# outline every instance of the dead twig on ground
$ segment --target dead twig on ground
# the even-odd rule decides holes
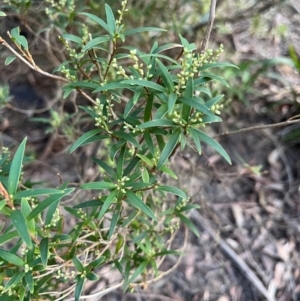
[[[247,278],[265,298],[269,301],[275,301],[274,297],[270,295],[267,289],[264,285],[254,273],[247,265],[244,261],[237,253],[233,251],[225,241],[217,235],[217,234],[209,224],[209,222],[204,219],[198,211],[194,210],[191,213],[190,217],[193,218],[195,224],[196,224],[208,232],[211,237],[214,238],[218,237],[217,241],[221,249],[234,263],[243,273]]]
[[[238,130],[232,131],[228,131],[218,134],[213,137],[214,138],[222,136],[233,135],[241,133],[248,132],[256,130],[260,130],[269,128],[273,128],[291,124],[300,123],[300,119],[292,120],[292,118],[291,117],[288,121],[272,124],[265,125],[261,125],[245,128]]]

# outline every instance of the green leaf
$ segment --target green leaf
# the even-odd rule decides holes
[[[118,223],[121,209],[121,205],[123,204],[119,203],[118,203],[112,217],[111,221],[108,235],[108,239],[112,239],[111,238],[114,233],[117,223]]]
[[[117,177],[120,179],[122,177],[123,173],[124,161],[125,157],[126,145],[123,145],[121,149],[117,164]]]
[[[154,166],[153,162],[147,157],[143,155],[139,154],[135,155],[138,157],[144,162],[151,168]]]
[[[134,207],[141,210],[144,213],[154,220],[156,220],[156,218],[154,214],[150,208],[140,199],[137,195],[130,191],[127,191],[126,194],[127,198],[127,202]]]
[[[203,73],[205,72],[202,73],[200,78],[209,78],[209,79],[218,81],[227,87],[229,87],[229,85],[222,77],[214,75],[210,73]]]
[[[16,58],[16,56],[8,56],[5,60],[5,66],[7,66],[13,62]]]
[[[32,241],[29,233],[25,217],[23,215],[20,210],[13,210],[11,214],[11,220],[12,222],[19,234],[22,239],[26,244],[29,249],[31,249],[33,245],[32,246]]]
[[[184,96],[186,99],[190,99],[193,100],[194,90],[194,82],[193,78],[190,77],[186,83],[186,87],[184,92]],[[181,114],[183,119],[187,121],[190,115],[191,109],[191,107],[190,102],[188,103],[184,103],[184,105],[182,107],[182,114]]]
[[[116,184],[109,182],[89,182],[91,183],[86,183],[80,186],[80,188],[85,189],[94,189],[98,190],[111,189],[116,188]]]
[[[145,131],[144,134],[144,138],[148,148],[151,154],[154,156],[155,150],[152,138],[149,132],[147,131]]]
[[[22,198],[21,203],[21,209],[22,213],[25,218],[26,219],[29,214],[30,214],[32,210],[26,198]],[[35,221],[33,220],[29,221],[27,221],[28,229],[30,234],[34,235],[35,233]]]
[[[144,122],[146,122],[150,120],[152,115],[152,110],[154,98],[154,93],[150,93],[150,94],[147,99],[144,115]]]
[[[109,83],[97,88],[92,92],[95,93],[96,93],[104,91],[120,89],[129,88],[128,85],[120,82],[115,82],[113,83]]]
[[[13,231],[3,234],[0,235],[0,245],[2,245],[14,238],[18,236],[19,235],[17,231]]]
[[[24,277],[25,273],[26,272],[22,271],[16,274],[12,277],[9,280],[5,285],[4,288],[3,292],[5,292],[10,289],[14,288],[18,283],[19,285],[19,281],[20,283],[23,277]]]
[[[107,21],[108,26],[110,29],[111,33],[115,33],[116,31],[116,23],[114,15],[111,8],[108,4],[105,3],[105,9]]]
[[[83,12],[84,13],[79,13],[80,15],[84,15],[86,16],[93,21],[99,25],[104,29],[111,35],[112,35],[112,33],[109,27],[103,20],[96,16],[92,14]]]
[[[12,264],[16,266],[20,266],[21,267],[25,265],[25,262],[18,256],[5,250],[1,249],[0,250],[0,258],[1,258]]]
[[[95,135],[103,131],[102,129],[94,129],[92,130],[87,132],[78,139],[75,142],[70,148],[69,151],[69,153],[71,153],[73,152],[87,140],[94,136]]]
[[[218,103],[224,96],[224,94],[220,95],[218,95],[212,98],[208,101],[207,100],[206,105],[209,109],[210,108],[214,105]]]
[[[193,140],[197,150],[198,154],[201,154],[202,152],[202,150],[199,137],[198,137],[197,133],[193,128],[189,127],[188,130],[188,131],[190,134]]]
[[[174,109],[176,102],[177,98],[177,94],[175,93],[171,93],[169,96],[167,106],[168,104],[168,114],[171,115]]]
[[[69,189],[64,190],[60,190],[52,188],[37,188],[33,189],[30,189],[17,192],[14,196],[15,199],[18,199],[26,197],[33,197],[43,195],[47,195],[60,194],[66,192],[64,191],[69,191]],[[71,190],[70,192],[74,190],[75,189],[70,188]]]
[[[184,199],[188,199],[187,195],[181,190],[177,188],[172,186],[162,185],[163,186],[158,186],[156,189],[160,191],[164,191],[169,193],[174,194],[178,196],[183,198]]]
[[[25,280],[27,284],[27,287],[31,294],[34,292],[34,283],[35,283],[33,278],[31,272],[27,272],[25,275]]]
[[[196,132],[200,140],[201,140],[209,145],[215,150],[230,164],[231,164],[231,160],[229,156],[222,146],[215,140],[203,132],[197,129],[194,129]]]
[[[136,28],[129,30],[128,30],[123,33],[125,35],[123,36],[131,35],[142,32],[151,32],[149,31],[163,32],[167,31],[167,30],[155,27],[138,27],[140,28]]]
[[[75,190],[73,189],[75,188],[68,188],[70,189],[65,189],[65,191],[55,194],[51,195],[47,198],[40,202],[31,212],[27,217],[27,221],[29,221],[34,218],[38,215],[42,213],[46,208],[50,206],[54,203],[59,201],[60,199]]]
[[[129,280],[129,283],[133,282],[137,277],[143,273],[146,268],[148,264],[148,262],[147,261],[143,261],[136,269],[133,274]]]
[[[176,125],[173,121],[166,119],[158,119],[156,120],[148,121],[144,123],[139,125],[138,128],[145,129],[145,128],[158,127],[169,127],[176,126]]]
[[[127,133],[123,131],[115,131],[112,133],[118,137],[122,138],[129,142],[139,149],[141,148],[141,145],[137,142],[133,136],[128,133]]]
[[[107,175],[113,179],[116,178],[116,174],[115,170],[106,163],[103,161],[97,158],[93,158],[95,157],[91,158],[92,160],[102,168],[103,168]]]
[[[162,171],[175,179],[178,179],[177,175],[170,169],[165,165],[164,165],[158,170]]]
[[[105,200],[103,205],[102,206],[98,216],[98,219],[101,219],[108,209],[115,199],[116,196],[118,191],[116,190],[111,191],[110,193]]]
[[[74,295],[75,297],[75,301],[79,301],[80,297],[84,287],[85,279],[83,276],[84,275],[78,275],[76,278],[76,283]]]
[[[210,116],[214,114],[205,106],[205,105],[194,99],[193,98],[179,97],[178,100],[182,103],[190,107],[192,107],[198,110],[198,111],[202,113]]]
[[[7,14],[2,11],[0,11],[0,17],[2,17],[7,16],[5,15]]]
[[[157,167],[159,169],[161,168],[168,159],[169,158],[178,142],[180,135],[181,132],[180,129],[176,129],[170,136],[167,141],[163,149],[158,162]]]
[[[147,168],[144,167],[142,171],[142,178],[144,183],[149,183],[149,174]]]
[[[146,87],[151,89],[157,91],[165,93],[167,93],[167,89],[164,87],[160,85],[153,82],[141,79],[139,80],[125,80],[121,82],[121,83],[125,84],[141,86],[142,87]]]
[[[198,237],[199,237],[199,232],[195,225],[194,226],[193,222],[183,215],[179,213],[177,215],[184,224],[186,224],[189,229]]]
[[[11,164],[9,176],[8,181],[8,193],[9,195],[13,195],[16,193],[21,173],[23,160],[26,142],[27,138],[25,138],[19,146],[15,154]]]
[[[157,59],[156,61],[161,71],[161,77],[165,85],[170,93],[174,91],[174,85],[172,77],[169,71],[163,64],[160,60]]]
[[[103,37],[98,37],[91,40],[82,48],[82,51],[88,51],[98,45],[102,43],[104,43],[110,40],[110,37],[108,36],[101,36]]]
[[[86,278],[91,281],[95,281],[99,280],[99,276],[93,272],[90,272],[86,274]]]
[[[49,238],[47,237],[43,237],[41,241],[39,246],[40,252],[41,260],[44,266],[47,266],[47,264],[49,256]]]
[[[83,271],[84,273],[84,267],[80,260],[79,260],[77,256],[74,256],[72,259],[72,260],[74,264],[74,265],[78,271],[82,273]]]
[[[102,256],[98,258],[93,261],[89,264],[89,268],[90,267],[93,269],[95,269],[102,265],[102,264],[105,260],[105,258],[106,257]]]
[[[225,62],[218,62],[214,63],[210,63],[202,65],[200,68],[197,69],[200,71],[211,68],[220,67],[231,67],[239,69],[239,67],[233,64]]]
[[[83,43],[83,42],[82,38],[79,37],[72,34],[66,34],[68,33],[62,35],[63,38],[71,41],[82,45]]]

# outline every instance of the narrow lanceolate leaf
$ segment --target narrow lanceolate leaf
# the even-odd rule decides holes
[[[90,131],[81,136],[80,138],[76,140],[74,144],[70,147],[69,152],[70,153],[74,152],[77,148],[81,146],[84,142],[102,131],[102,129],[94,129]]]
[[[26,272],[22,271],[16,274],[12,277],[9,280],[5,285],[4,289],[4,293],[5,292],[9,289],[14,287],[20,282],[23,277],[24,277],[25,273]]]
[[[108,189],[112,189],[116,187],[116,184],[109,182],[89,182],[91,183],[86,183],[80,186],[83,189],[92,189],[101,190]]]
[[[97,158],[93,158],[95,157],[91,158],[92,160],[102,168],[103,168],[106,173],[109,177],[114,178],[116,177],[116,173],[115,170],[106,163],[103,161]]]
[[[125,36],[134,34],[142,32],[149,32],[153,31],[160,32],[166,31],[167,30],[155,27],[139,27],[141,28],[137,28],[129,30],[128,30],[123,33]]]
[[[160,60],[157,60],[157,63],[161,71],[161,73],[160,75],[163,81],[169,92],[173,92],[174,90],[174,85],[171,74],[170,73],[166,67],[163,64]]]
[[[9,241],[18,236],[18,232],[16,231],[11,231],[13,232],[4,233],[6,234],[1,234],[0,239],[0,245],[2,245]]]
[[[99,219],[101,219],[115,199],[116,196],[118,191],[117,190],[113,190],[105,200],[103,205],[102,206],[98,216]]]
[[[60,194],[71,190],[72,191],[75,189],[70,188],[69,189],[61,190],[53,188],[38,188],[34,189],[30,189],[17,192],[14,196],[14,199],[18,199],[28,197],[33,197],[43,195],[47,195]]]
[[[108,4],[105,4],[105,9],[107,21],[108,26],[110,29],[113,34],[116,30],[116,23],[114,15],[111,8]]]
[[[81,277],[81,275],[78,275],[77,278],[75,290],[74,294],[75,298],[75,301],[79,301],[81,294],[83,290],[85,279],[84,277]]]
[[[79,272],[83,272],[84,271],[84,267],[80,260],[79,260],[77,256],[74,256],[72,259],[73,262],[75,267]]]
[[[208,101],[207,100],[206,105],[209,109],[210,108],[214,105],[218,103],[224,96],[224,94],[220,94],[222,95],[218,95],[212,98]]]
[[[127,191],[126,194],[127,198],[127,202],[134,207],[140,210],[151,218],[155,220],[156,220],[156,218],[154,214],[150,208],[140,199],[137,195],[130,191]]]
[[[27,198],[22,198],[21,203],[21,210],[24,217],[27,218],[27,217],[31,212],[32,210],[28,202]],[[28,229],[30,234],[34,235],[35,233],[35,221],[33,220],[29,221],[27,221]]]
[[[146,122],[138,126],[139,128],[143,129],[143,128],[160,127],[169,127],[176,126],[176,125],[173,121],[166,119],[156,119],[158,120],[154,120]]]
[[[125,84],[137,85],[142,87],[146,87],[160,92],[167,93],[167,89],[164,87],[160,85],[150,81],[144,80],[140,79],[142,80],[126,80],[121,82]]]
[[[205,105],[194,99],[190,98],[183,97],[179,97],[178,100],[185,105],[192,107],[196,109],[200,112],[202,113],[210,116],[214,114],[205,106]]]
[[[201,140],[209,145],[214,149],[230,164],[231,164],[231,160],[229,156],[222,146],[215,140],[203,132],[197,129],[194,129],[196,132],[200,140]]]
[[[26,220],[20,210],[13,210],[11,214],[11,220],[12,222],[19,234],[22,239],[26,244],[29,249],[33,248],[32,247],[32,243],[30,235],[28,229],[27,225]]]
[[[10,263],[17,266],[24,266],[25,264],[25,262],[18,256],[5,250],[1,249],[0,250],[0,258],[1,258]]]
[[[82,51],[87,51],[91,49],[96,47],[98,45],[106,42],[110,40],[110,37],[108,36],[103,36],[101,37],[95,38],[89,41],[82,49]]]
[[[141,145],[137,142],[133,136],[128,133],[121,131],[114,131],[113,134],[118,137],[122,138],[129,142],[139,149],[141,148]]]
[[[66,34],[68,33],[62,35],[63,38],[79,44],[83,44],[82,42],[82,38],[79,37],[72,34]]]
[[[202,65],[198,70],[203,70],[216,67],[231,67],[239,69],[239,67],[233,64],[225,62],[217,62],[215,63],[210,63]]]
[[[32,293],[34,292],[34,282],[31,272],[27,272],[25,275],[25,280],[27,284],[27,287],[31,294]]]
[[[48,237],[44,237],[41,241],[39,246],[41,258],[42,262],[44,266],[48,266],[47,265],[49,254],[49,239]]]
[[[84,15],[87,16],[87,17],[95,22],[108,32],[109,34],[113,34],[112,33],[109,27],[103,20],[96,16],[92,14],[83,12],[84,13],[80,13],[80,15]]]
[[[169,95],[168,102],[168,114],[170,114],[171,115],[175,106],[175,104],[177,99],[177,95],[176,93],[172,93]]]
[[[159,169],[161,168],[168,159],[172,153],[179,140],[180,134],[180,129],[176,129],[170,136],[167,141],[163,149],[158,162],[157,167]]]
[[[177,215],[184,224],[198,237],[199,237],[199,232],[198,230],[192,221],[185,216],[180,213],[177,214]]]
[[[172,186],[162,185],[163,186],[159,186],[158,185],[157,190],[162,191],[168,192],[169,193],[174,194],[178,196],[184,198],[182,199],[186,199],[188,198],[186,194],[181,190],[177,188]]]
[[[5,60],[5,66],[7,66],[13,62],[16,58],[16,56],[8,56]]]
[[[198,137],[197,133],[194,129],[190,127],[188,130],[188,131],[190,134],[194,142],[197,152],[200,154],[202,153],[202,150],[199,137]]]
[[[50,195],[50,196],[39,203],[30,213],[27,217],[27,221],[29,221],[34,218],[38,215],[42,213],[45,209],[49,207],[53,204],[57,202],[63,197],[67,195],[73,191],[75,189],[71,188],[67,188],[69,189],[65,189],[63,192],[56,194]]]
[[[129,283],[133,282],[137,277],[143,273],[146,268],[148,264],[148,262],[147,261],[143,261],[137,268],[129,280]]]
[[[12,161],[8,180],[8,191],[9,195],[13,195],[16,193],[22,168],[23,159],[24,155],[25,147],[27,138],[25,138],[19,146],[16,152]]]

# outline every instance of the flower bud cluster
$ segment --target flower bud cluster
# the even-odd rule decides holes
[[[178,210],[178,211],[185,206],[186,206],[189,200],[189,198],[184,200],[182,202],[176,206],[176,210]]]
[[[119,26],[121,25],[123,17],[124,12],[128,11],[128,9],[126,9],[127,4],[127,0],[123,0],[121,3],[122,7],[120,8],[122,9],[117,11],[119,15],[118,21],[117,19],[116,21],[116,25]]]
[[[59,210],[59,208],[57,208],[54,213],[50,224],[48,224],[44,227],[47,228],[56,227],[57,224],[61,218]]]
[[[45,10],[45,12],[48,16],[50,20],[54,20],[57,16],[56,12],[65,12],[66,7],[67,8],[69,13],[74,12],[76,8],[75,5],[75,1],[73,0],[61,0],[57,1],[53,0],[46,0],[46,2],[50,4],[51,7],[50,8],[46,7]]]
[[[75,271],[71,271],[71,273],[67,272],[63,272],[62,269],[61,269],[57,270],[57,272],[56,279],[60,279],[67,280],[71,278],[74,279],[76,275],[76,272]]]
[[[181,115],[181,112],[177,111],[173,111],[171,115],[168,115],[171,120],[175,123],[183,127],[187,124],[186,120],[183,119]]]
[[[112,61],[112,67],[116,69],[116,74],[121,76],[122,78],[126,79],[130,79],[130,78],[126,73],[125,69],[122,67],[124,66],[118,65],[117,59],[115,57]]]
[[[200,112],[196,112],[191,118],[189,121],[189,123],[193,123],[191,124],[198,123],[196,124],[202,123],[203,119],[202,120],[203,114]]]
[[[176,222],[172,224],[165,228],[165,231],[172,233],[173,233],[180,228],[180,223],[178,222]]]
[[[126,122],[124,122],[124,126],[122,127],[126,130],[127,129],[131,131],[133,133],[143,133],[144,131],[145,130],[140,128],[136,125],[137,126],[134,126]]]
[[[68,53],[70,57],[75,59],[79,57],[78,56],[75,49],[71,48],[68,41],[62,37],[60,36],[58,37],[61,42],[62,42],[65,47],[65,48]]]
[[[129,178],[130,177],[125,176],[120,179],[118,179],[116,186],[116,188],[117,190],[123,192],[121,193],[126,193],[126,191],[124,187],[124,186],[127,180],[128,182]]]
[[[104,104],[101,104],[99,99],[98,98],[96,99],[97,105],[94,106],[94,111],[96,115],[95,120],[95,126],[100,127],[105,127],[107,122],[108,118],[113,116],[112,112],[114,104],[112,103],[112,99],[111,97],[107,97],[106,99],[107,105],[106,104],[107,111],[107,115],[104,115]]]
[[[219,115],[221,114],[221,111],[220,110],[225,106],[222,104],[217,104],[213,105],[210,109],[212,113]]]
[[[66,66],[62,66],[62,69],[61,67],[60,71],[68,80],[72,81],[76,81],[76,76],[72,74],[71,75],[70,69],[65,67]]]
[[[143,63],[139,64],[138,61],[139,60],[136,54],[138,50],[134,49],[130,51],[130,58],[134,61],[133,68],[138,71],[138,72],[143,79],[144,75],[144,68],[143,70],[144,65]]]

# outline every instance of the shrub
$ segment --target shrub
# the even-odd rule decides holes
[[[3,148],[0,160],[0,195],[0,214],[10,221],[9,226],[2,225],[0,257],[1,300],[32,300],[36,299],[65,300],[67,296],[74,293],[75,300],[79,300],[86,281],[97,281],[102,268],[107,266],[118,271],[121,277],[115,287],[122,286],[125,291],[141,283],[149,284],[168,272],[161,269],[162,263],[169,254],[180,256],[182,250],[174,250],[173,241],[182,223],[198,236],[198,231],[188,216],[188,212],[199,206],[192,203],[186,192],[177,187],[166,185],[163,180],[166,176],[176,178],[169,161],[178,148],[191,147],[200,154],[202,141],[218,151],[230,164],[230,158],[220,144],[204,132],[205,126],[214,122],[220,122],[221,95],[212,95],[208,83],[216,81],[226,84],[223,79],[208,72],[209,68],[234,66],[227,63],[215,62],[223,47],[213,53],[212,49],[198,55],[195,44],[180,36],[180,43],[153,44],[149,52],[145,52],[127,43],[127,37],[145,32],[158,33],[163,29],[151,27],[126,29],[122,16],[126,13],[126,1],[122,1],[122,6],[115,17],[109,5],[105,4],[106,22],[93,14],[82,12],[73,18],[82,21],[94,30],[92,35],[83,27],[79,27],[71,33],[62,33],[60,39],[69,58],[54,70],[58,75],[49,74],[37,67],[30,52],[26,39],[17,27],[10,31],[10,37],[16,48],[11,47],[4,39],[0,38],[0,43],[10,49],[16,57],[22,58],[33,69],[51,78],[64,82],[64,98],[77,91],[89,102],[77,108],[90,117],[92,128],[79,136],[69,149],[69,154],[88,144],[100,142],[105,149],[104,155],[99,152],[91,159],[101,171],[101,176],[94,182],[82,183],[79,188],[63,182],[58,188],[37,188],[24,180],[22,174],[26,142],[26,138],[22,141],[12,159],[8,150]],[[53,113],[49,123],[54,131],[59,130],[63,121]],[[64,222],[66,218],[64,211],[76,219],[76,227],[68,230]],[[76,197],[75,206],[61,206],[60,201]],[[95,192],[93,199],[87,199],[77,192],[87,190]],[[170,49],[178,49],[178,57],[173,58],[167,54]],[[8,57],[5,64],[10,64],[14,58]],[[106,290],[96,293],[99,297],[105,294]],[[16,242],[9,248],[9,241]]]

